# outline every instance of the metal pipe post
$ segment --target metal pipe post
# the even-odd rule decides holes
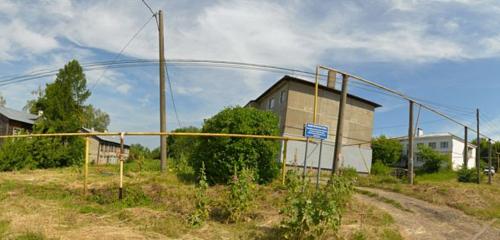
[[[477,184],[480,184],[480,164],[481,146],[480,148],[481,143],[480,128],[479,110],[478,108],[476,112],[477,130],[476,129],[477,137],[477,141],[476,160],[476,166],[477,180]]]
[[[488,184],[492,185],[492,177],[491,173],[492,169],[492,143],[491,139],[488,140],[489,144],[489,148],[488,165]]]
[[[303,180],[305,180],[307,164],[308,147],[309,141],[309,137],[307,137],[306,140],[305,152],[304,156],[303,169],[303,175],[302,173]]]
[[[464,154],[463,158],[464,166],[465,169],[468,169],[468,160],[469,156],[468,151],[468,128],[466,125],[464,128]]]
[[[321,139],[320,144],[319,153],[318,166],[317,170],[316,185],[316,189],[320,188],[319,187],[319,183],[321,171],[321,163],[322,151],[323,139]]]
[[[119,156],[120,166],[120,173],[119,192],[119,198],[120,200],[123,199],[123,181],[124,163],[123,155],[124,153],[124,137],[125,133],[122,132],[120,135],[120,152]]]
[[[347,97],[348,85],[349,76],[343,73],[342,78],[343,76],[342,83],[341,96],[339,106],[339,112],[337,122],[337,126],[335,140],[334,156],[332,170],[332,175],[338,172],[339,170],[339,165],[342,148],[343,129],[344,117],[345,106],[347,101]]]
[[[283,154],[282,163],[282,182],[283,186],[285,184],[286,174],[286,164],[287,152],[287,148],[288,140],[284,140]]]
[[[85,148],[84,165],[84,195],[87,195],[88,176],[88,172],[89,154],[90,142],[89,137],[86,137],[85,140]]]
[[[408,139],[408,151],[407,155],[408,161],[407,159],[409,184],[413,186],[414,180],[414,150],[413,146],[414,144],[413,142],[414,138],[413,119],[414,116],[413,112],[414,108],[414,103],[413,101],[409,101],[409,118]]]

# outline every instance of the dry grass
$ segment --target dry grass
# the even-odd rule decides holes
[[[195,229],[190,227],[185,220],[194,207],[194,184],[185,178],[178,178],[171,171],[166,176],[154,171],[138,173],[129,166],[125,176],[125,198],[122,202],[117,199],[118,173],[118,166],[96,166],[90,168],[88,196],[82,196],[83,188],[82,172],[77,168],[38,170],[0,173],[0,239],[7,239],[277,239],[280,219],[279,210],[282,206],[285,192],[278,183],[258,187],[252,212],[242,223],[226,224],[223,208],[226,191],[226,186],[214,186],[209,188],[208,193],[211,200],[211,217],[203,227]],[[344,224],[339,235],[343,239],[400,239],[399,234],[390,216],[373,207],[355,201],[350,204],[343,220]]]

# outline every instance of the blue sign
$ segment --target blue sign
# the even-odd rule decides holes
[[[323,125],[319,125],[310,123],[306,123],[305,125],[304,132],[304,136],[306,137],[310,137],[323,140],[328,138],[328,127]]]

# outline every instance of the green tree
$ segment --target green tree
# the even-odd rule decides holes
[[[150,159],[151,157],[151,153],[150,149],[140,144],[131,144],[130,147],[129,154],[129,158],[131,161],[138,160],[142,158],[146,159]]]
[[[397,139],[390,139],[383,135],[373,139],[371,144],[373,153],[373,162],[381,162],[387,166],[393,165],[400,161],[402,153],[402,146]]]
[[[196,147],[198,139],[198,137],[176,136],[169,135],[167,140],[168,146],[168,157],[177,160],[181,158],[190,158]],[[176,129],[171,132],[193,132],[197,133],[202,130],[194,126],[185,127]]]
[[[261,139],[239,138],[200,138],[197,146],[191,160],[196,173],[199,173],[203,160],[205,163],[207,178],[210,183],[227,183],[233,174],[246,168],[255,172],[257,182],[262,183],[269,182],[277,176],[279,171],[279,165],[277,161],[277,154],[279,151],[279,142],[271,140]],[[278,118],[274,113],[267,111],[262,111],[254,108],[232,107],[228,107],[209,119],[205,120],[202,130],[203,133],[231,133],[265,135],[279,135]]]
[[[108,114],[100,109],[96,108],[95,109],[93,105],[89,105],[84,107],[84,111],[83,126],[87,128],[102,132],[106,131],[110,122],[110,118]]]
[[[450,156],[446,154],[442,154],[425,145],[419,145],[418,148],[417,156],[424,161],[424,163],[422,167],[422,170],[427,173],[432,173],[437,172],[445,168],[450,169],[451,169],[451,156]]]

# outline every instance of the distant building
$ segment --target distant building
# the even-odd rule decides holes
[[[119,162],[120,146],[120,141],[119,137],[115,136],[92,136],[90,141],[89,156],[89,162],[96,164],[116,164]],[[124,154],[123,156],[125,162],[128,159],[130,146],[125,144],[124,145]],[[92,133],[93,132],[97,132],[92,130],[93,129],[82,128],[82,132]]]
[[[4,107],[0,107],[0,135],[12,135],[17,134],[22,131],[31,132],[33,128],[34,123],[38,116],[29,113],[8,108]],[[1,144],[1,139],[0,142]]]
[[[420,167],[424,164],[424,160],[417,156],[418,146],[423,145],[427,146],[431,148],[440,153],[445,154],[450,156],[452,161],[452,170],[458,170],[462,167],[464,163],[464,159],[463,157],[465,144],[463,139],[457,136],[450,133],[444,133],[424,134],[420,129],[417,134],[414,138],[414,148],[415,154],[414,167]],[[471,168],[475,167],[476,146],[468,142],[468,160],[467,167]],[[408,147],[408,137],[400,137],[399,140],[403,146],[403,150],[402,155],[405,157],[402,159],[407,159]],[[406,166],[406,160],[402,161],[402,165]]]
[[[257,98],[249,102],[246,106],[275,112],[278,116],[282,136],[303,136],[304,125],[313,121],[315,83],[298,78],[289,76],[285,76],[269,88]],[[372,153],[371,146],[374,112],[380,105],[360,97],[349,94],[346,105],[345,114],[343,146],[340,166],[356,168],[358,172],[369,173],[371,166]],[[323,143],[321,169],[332,169],[335,135],[336,131],[340,96],[341,92],[335,89],[335,81],[330,77],[327,86],[319,85],[318,110],[317,116],[318,124],[329,126],[329,137]],[[305,151],[305,142],[289,141],[287,152],[287,165],[303,166]],[[310,143],[307,156],[307,166],[317,167],[319,154],[319,144]]]

